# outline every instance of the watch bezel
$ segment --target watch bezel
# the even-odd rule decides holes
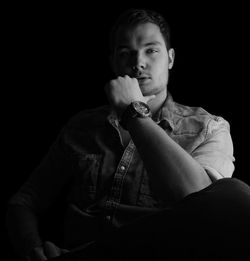
[[[131,105],[135,111],[134,115],[132,116],[135,117],[151,117],[151,111],[149,106],[145,103],[141,101],[133,101],[131,104]]]

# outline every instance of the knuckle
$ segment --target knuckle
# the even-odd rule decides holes
[[[137,82],[137,79],[136,78],[132,78],[133,83],[134,82]]]
[[[113,87],[115,85],[116,81],[117,80],[111,80],[109,85],[106,87]]]

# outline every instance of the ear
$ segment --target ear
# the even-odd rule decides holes
[[[170,48],[168,52],[169,58],[169,63],[168,68],[169,70],[172,69],[174,62],[175,56],[175,52],[173,48]]]

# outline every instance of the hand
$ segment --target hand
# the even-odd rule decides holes
[[[105,86],[105,90],[109,101],[111,105],[117,113],[118,115],[122,115],[121,114],[132,101],[141,101],[145,103],[149,103],[147,102],[155,97],[155,95],[147,96],[143,96],[143,95],[140,89],[139,84],[136,78],[132,78],[126,75],[124,77],[120,77],[120,76],[116,79],[112,80]]]
[[[27,258],[28,261],[44,261],[54,257],[56,257],[68,252],[70,251],[66,249],[61,249],[58,247],[53,243],[49,241],[46,241],[43,246],[36,247],[32,249],[28,257]]]

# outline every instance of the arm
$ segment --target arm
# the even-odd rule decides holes
[[[39,255],[41,259],[33,259],[36,260],[45,260],[45,254],[43,251],[44,245],[39,232],[39,219],[41,214],[45,212],[58,196],[69,178],[68,174],[70,173],[66,155],[61,142],[57,141],[51,148],[48,154],[41,163],[34,171],[24,185],[19,190],[9,201],[9,207],[7,212],[6,221],[7,229],[9,236],[9,238],[14,248],[20,256],[24,258],[26,256],[33,250]]]
[[[211,181],[203,167],[190,155],[175,142],[150,118],[136,118],[130,120],[128,123],[128,130],[144,162],[146,168],[150,176],[152,184],[160,197],[164,199],[170,191],[175,200],[178,200],[193,192],[200,190],[211,184]],[[147,97],[143,96],[136,79],[126,76],[124,77],[119,77],[115,80],[112,80],[106,87],[107,96],[111,104],[116,111],[119,116],[132,101],[138,100],[139,101],[148,102],[154,98],[154,96]]]
[[[168,136],[164,130],[160,127],[150,118],[134,118],[128,122],[128,129],[133,140],[142,158],[147,170],[150,174],[152,184],[161,197],[163,199],[168,190],[174,197],[177,201],[189,194],[200,190],[211,184],[211,181],[206,172],[196,160],[180,146]]]
[[[14,205],[9,207],[6,219],[6,223],[8,228],[8,235],[16,252],[21,258],[22,260],[29,261],[42,261],[51,258],[59,256],[64,253],[69,251],[65,249],[61,249],[57,246],[51,242],[47,241],[43,242],[40,236],[39,231],[38,222],[38,218],[33,211],[28,208],[21,206]]]
[[[216,117],[210,120],[208,124],[207,133],[205,141],[192,152],[192,156],[195,160],[199,162],[206,171],[212,181],[227,177],[227,178],[231,177],[234,171],[234,163],[235,159],[233,155],[233,144],[232,139],[230,133],[230,126],[228,122],[221,117]]]
[[[35,214],[29,209],[22,206],[15,205],[11,205],[8,210],[6,219],[6,223],[8,230],[8,234],[12,244],[19,255],[23,257],[27,255],[27,254],[32,248],[37,247],[42,245],[42,241],[39,235],[38,230],[37,218]]]

